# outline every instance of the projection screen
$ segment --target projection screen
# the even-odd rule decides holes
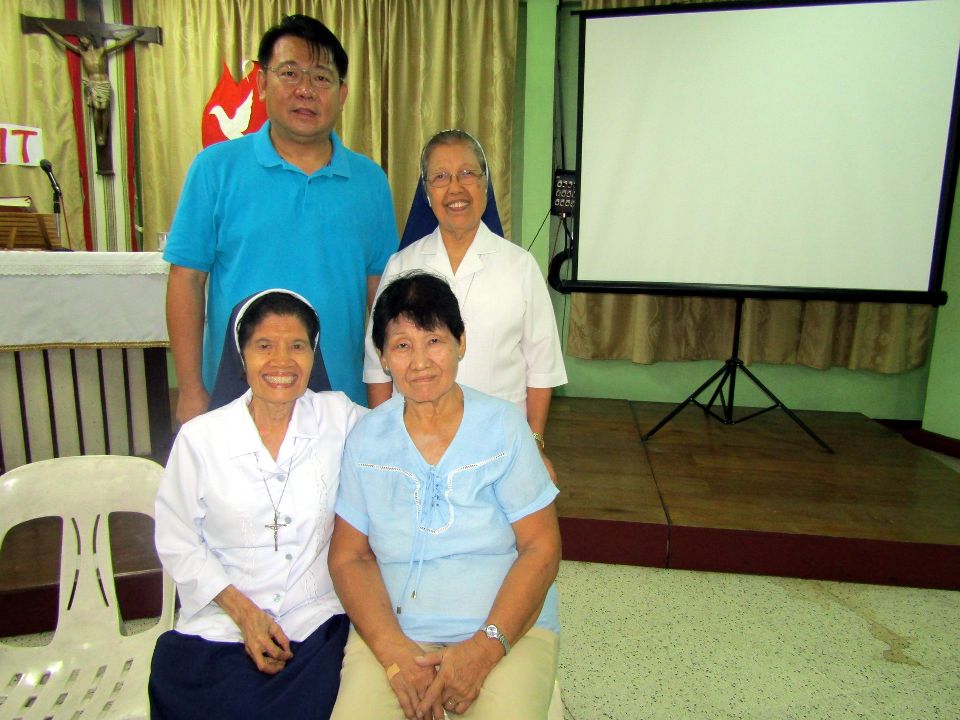
[[[571,279],[563,282],[563,290],[882,300],[939,304],[946,301],[940,285],[957,175],[956,153],[960,0],[910,0],[836,4],[687,6],[582,13],[578,161],[578,196]]]

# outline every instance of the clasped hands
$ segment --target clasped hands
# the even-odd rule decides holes
[[[396,695],[407,720],[444,720],[444,711],[460,714],[466,711],[476,699],[486,677],[503,655],[501,645],[478,634],[464,641],[424,654],[419,646],[412,640],[388,670],[388,681]]]
[[[246,652],[261,672],[271,675],[278,674],[293,657],[289,640],[277,622],[264,611],[257,608],[257,611],[249,613],[239,625],[242,635]]]

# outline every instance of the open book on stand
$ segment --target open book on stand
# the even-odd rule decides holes
[[[0,196],[0,211],[22,211],[35,212],[36,210],[31,196]]]

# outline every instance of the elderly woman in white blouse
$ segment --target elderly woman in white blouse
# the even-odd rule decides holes
[[[459,383],[514,403],[525,416],[552,478],[554,471],[545,454],[545,432],[553,388],[567,382],[552,304],[542,275],[532,255],[519,246],[493,233],[480,219],[486,207],[489,171],[482,147],[474,137],[463,130],[455,129],[440,131],[427,142],[421,153],[421,178],[430,205],[438,221],[437,230],[393,255],[383,273],[380,285],[381,292],[397,275],[413,270],[424,270],[444,277],[457,297],[470,345],[458,369]],[[391,380],[384,372],[368,326],[363,376],[371,409],[388,399],[394,390]]]
[[[156,501],[156,546],[164,567],[176,581],[181,607],[176,629],[160,636],[154,655],[149,686],[152,718],[328,718],[335,700],[348,624],[326,568],[342,451],[346,437],[363,412],[341,392],[313,392],[307,388],[319,336],[318,316],[302,296],[276,289],[255,295],[238,308],[233,351],[240,357],[249,390],[235,401],[185,423],[176,439]]]

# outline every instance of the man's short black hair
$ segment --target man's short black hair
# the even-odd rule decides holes
[[[311,48],[318,58],[330,58],[333,62],[342,81],[346,79],[348,64],[348,56],[338,38],[320,21],[305,15],[296,14],[284,17],[280,23],[268,29],[261,39],[258,54],[258,60],[261,67],[268,67],[273,55],[274,46],[279,39],[285,36],[291,36],[303,39]]]
[[[465,328],[456,296],[443,278],[423,271],[412,271],[398,276],[388,284],[377,300],[372,316],[372,340],[378,351],[383,353],[387,326],[390,322],[403,317],[422,330],[436,330],[444,326],[459,342],[463,337]]]

